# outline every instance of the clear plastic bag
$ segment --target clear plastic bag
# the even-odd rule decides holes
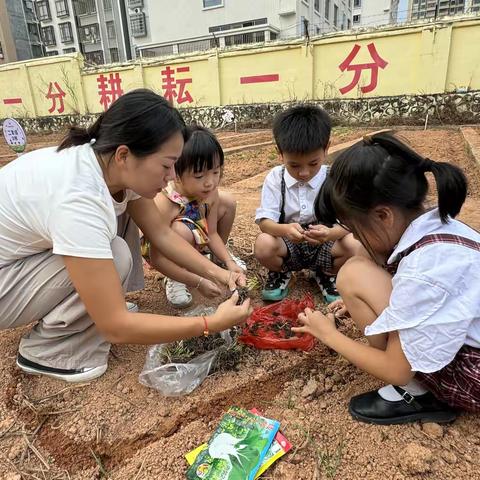
[[[163,363],[165,349],[167,348],[168,344],[160,344],[152,346],[148,349],[145,364],[143,369],[139,376],[140,383],[148,387],[154,388],[167,397],[174,397],[186,395],[190,393],[202,383],[208,375],[221,347],[206,352],[199,355],[184,363]],[[211,315],[216,310],[211,307],[200,306],[186,313],[185,316]],[[226,347],[230,346],[233,341],[229,329],[220,333]]]

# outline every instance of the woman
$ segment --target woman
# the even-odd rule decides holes
[[[156,344],[219,331],[244,321],[249,312],[249,302],[236,306],[237,295],[222,304],[213,316],[179,318],[132,312],[125,307],[124,291],[143,286],[137,224],[154,246],[176,263],[231,289],[244,282],[244,275],[223,270],[204,258],[163,221],[153,199],[174,176],[174,165],[183,148],[185,126],[180,114],[161,97],[144,89],[130,92],[120,98],[88,129],[73,127],[58,148],[45,148],[26,154],[0,170],[0,330],[39,321],[21,340],[16,364],[25,372],[46,375],[71,382],[90,381],[106,372],[110,343]]]

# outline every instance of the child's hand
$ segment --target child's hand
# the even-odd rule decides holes
[[[307,307],[304,312],[298,315],[298,319],[302,326],[300,327],[292,327],[292,331],[298,333],[308,333],[314,336],[324,343],[325,343],[330,334],[336,331],[335,320],[333,314],[324,315],[319,311],[314,311]]]
[[[250,306],[250,299],[245,300],[241,305],[236,305],[239,297],[238,292],[234,292],[232,296],[227,300],[219,305],[215,314],[209,317],[209,326],[212,332],[219,332],[245,322],[248,317],[251,313],[252,309]]]
[[[342,299],[338,299],[328,305],[328,309],[337,317],[341,317],[350,315]]]
[[[331,229],[323,225],[310,225],[307,231],[306,229],[304,235],[306,241],[311,244],[320,245],[330,240],[331,240]]]
[[[294,243],[299,243],[304,241],[305,240],[304,235],[304,231],[300,224],[296,223],[292,223],[290,224],[286,224],[285,227],[285,232],[284,236]]]
[[[209,280],[204,278],[200,283],[198,287],[199,292],[205,297],[208,298],[215,298],[221,295],[222,294],[222,290],[213,282]]]

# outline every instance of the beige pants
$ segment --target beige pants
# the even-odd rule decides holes
[[[66,369],[101,366],[107,363],[110,345],[98,332],[84,305],[72,284],[61,256],[55,255],[50,250],[17,261],[0,269],[0,329],[14,328],[37,321],[30,332],[21,339],[19,349],[20,354],[29,360],[51,367]],[[111,244],[115,265],[125,291],[143,288],[143,274],[137,227],[126,214],[118,218],[118,235]]]

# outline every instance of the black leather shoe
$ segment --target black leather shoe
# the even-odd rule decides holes
[[[389,401],[382,398],[377,390],[352,397],[349,404],[349,411],[353,418],[362,422],[387,425],[408,423],[416,421],[443,423],[455,421],[456,416],[456,412],[447,405],[441,402],[434,397],[432,393],[428,392],[422,395],[414,397],[400,387],[394,386],[397,392],[402,396],[402,400],[396,401]]]

